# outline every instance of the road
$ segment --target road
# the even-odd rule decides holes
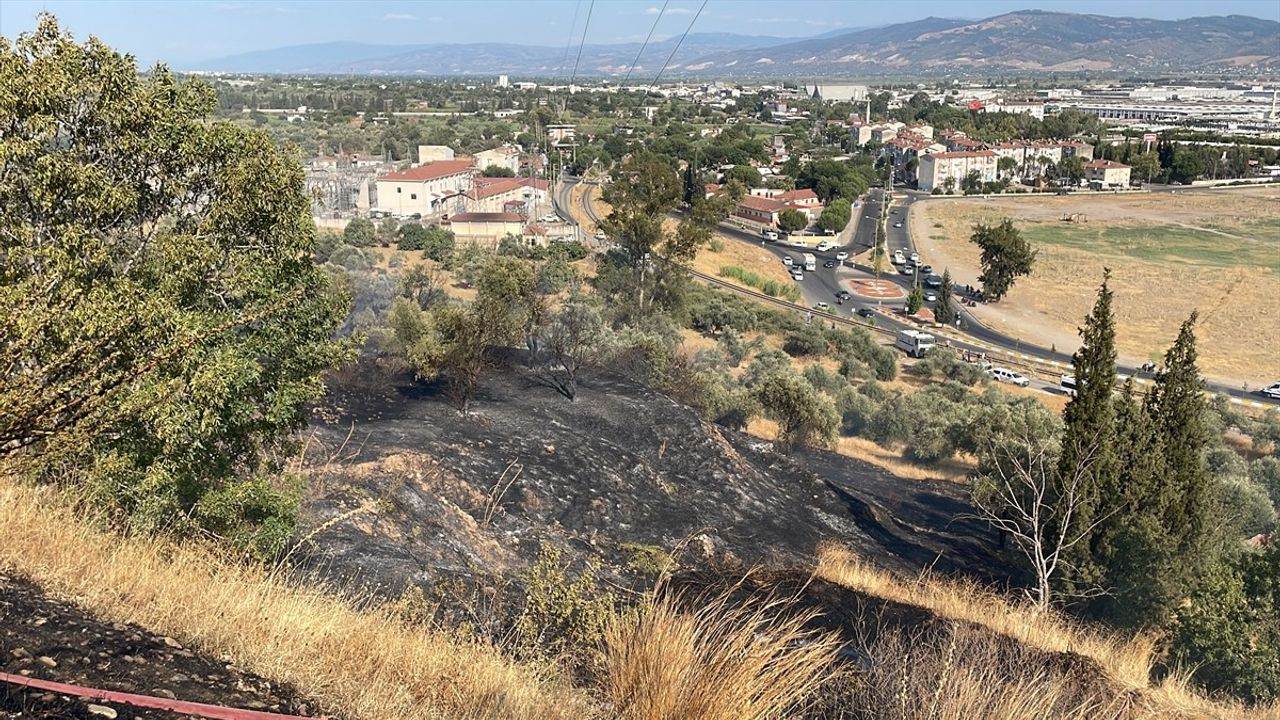
[[[811,308],[819,302],[826,302],[847,321],[865,327],[871,326],[892,334],[902,329],[920,327],[900,315],[906,301],[873,301],[854,297],[841,303],[837,295],[848,289],[850,280],[875,277],[868,264],[875,235],[875,220],[879,215],[883,201],[882,191],[874,188],[862,200],[849,229],[839,235],[845,244],[821,254],[813,248],[793,248],[781,243],[767,243],[757,234],[723,222],[717,229],[721,236],[762,247],[775,255],[780,263],[788,256],[798,263],[803,253],[811,252],[818,258],[818,268],[799,281],[804,307]],[[951,328],[933,331],[955,349],[988,354],[997,365],[1003,364],[1025,372],[1032,380],[1032,386],[1058,393],[1062,392],[1054,378],[1059,374],[1070,374],[1071,354],[1038,346],[984,325],[961,307],[962,330]],[[892,195],[886,237],[889,253],[901,248],[908,254],[916,250],[906,218],[912,204],[930,199],[927,193],[897,189]],[[1208,383],[1208,390],[1227,396],[1231,402],[1256,407],[1280,407],[1280,403],[1239,387]],[[570,191],[579,178],[566,178],[553,195],[559,215],[572,219]],[[881,278],[892,281],[909,291],[915,277],[898,274],[896,266],[886,263]],[[1134,367],[1118,366],[1121,379],[1133,377],[1139,385],[1150,383],[1154,375]],[[595,223],[599,219],[584,193],[580,207],[581,212]],[[848,252],[851,259],[832,268],[823,267],[825,261],[834,261],[838,251]],[[855,313],[863,307],[875,311],[874,323],[863,322]],[[699,274],[700,278],[739,292],[744,292],[736,286]],[[780,301],[776,303],[794,310],[800,309]],[[746,292],[751,295],[766,298],[758,293]],[[805,237],[815,243],[819,238]]]

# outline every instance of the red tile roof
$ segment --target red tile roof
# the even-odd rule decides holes
[[[771,199],[787,204],[811,202],[816,203],[819,199],[814,190],[810,189],[800,189],[784,192],[776,195]]]
[[[745,195],[739,203],[739,207],[765,212],[779,212],[785,208],[785,204],[775,199],[752,195]]]
[[[1094,159],[1083,166],[1088,169],[1128,169],[1130,166],[1111,160]]]
[[[391,173],[380,177],[379,180],[423,182],[472,171],[472,159],[461,160],[455,159],[432,162],[400,172]]]
[[[926,156],[935,159],[955,159],[966,158],[989,157],[995,158],[997,154],[989,150],[981,150],[977,151],[953,152],[946,152],[934,153]]]
[[[524,218],[519,215],[513,213],[497,212],[466,212],[452,215],[448,222],[523,222]]]

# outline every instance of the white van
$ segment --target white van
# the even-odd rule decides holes
[[[899,332],[894,345],[914,358],[921,358],[934,347],[935,339],[933,335],[912,329],[906,329]]]
[[[810,253],[803,253],[803,259],[804,269],[811,272],[816,270],[816,257]]]
[[[1066,394],[1072,397],[1076,396],[1078,389],[1077,382],[1073,375],[1062,375],[1060,378],[1060,386]]]
[[[891,259],[892,264],[897,265],[903,265],[906,263],[906,259],[901,251],[895,251]]]

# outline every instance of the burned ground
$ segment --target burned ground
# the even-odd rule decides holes
[[[818,542],[837,541],[891,569],[913,571],[926,567],[1003,580],[989,531],[977,521],[961,519],[968,511],[963,489],[953,484],[898,479],[866,464],[824,451],[784,455],[759,439],[706,422],[692,410],[659,393],[613,375],[594,374],[584,378],[576,401],[570,401],[517,367],[492,373],[466,417],[444,402],[437,387],[363,368],[335,380],[307,449],[311,488],[305,505],[307,525],[320,528],[306,549],[307,563],[331,578],[396,597],[407,584],[432,585],[448,579],[517,581],[545,542],[564,548],[574,565],[596,561],[609,582],[639,588],[652,579],[654,559],[678,549],[684,559],[709,558],[722,567],[811,563]]]
[[[282,687],[240,669],[225,660],[209,657],[137,626],[99,620],[69,602],[50,596],[23,578],[0,574],[0,672],[86,687],[249,709],[304,715],[319,713],[290,688]],[[0,683],[0,718],[102,718],[89,710],[91,701]],[[139,709],[104,701],[91,702],[112,709],[122,719],[174,720],[190,716],[170,712]]]

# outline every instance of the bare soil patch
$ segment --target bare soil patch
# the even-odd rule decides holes
[[[1033,275],[1021,279],[1003,303],[976,308],[978,316],[989,325],[1031,342],[1069,352],[1079,344],[1076,329],[1090,310],[1104,267],[1111,268],[1120,351],[1123,359],[1137,363],[1160,358],[1191,311],[1199,310],[1200,366],[1207,376],[1234,384],[1269,382],[1280,376],[1280,187],[1161,194],[934,200],[913,206],[909,218],[912,234],[925,258],[936,267],[949,268],[957,283],[978,285],[979,251],[969,240],[973,224],[1010,217],[1040,253]],[[1080,214],[1075,223],[1062,218]]]

